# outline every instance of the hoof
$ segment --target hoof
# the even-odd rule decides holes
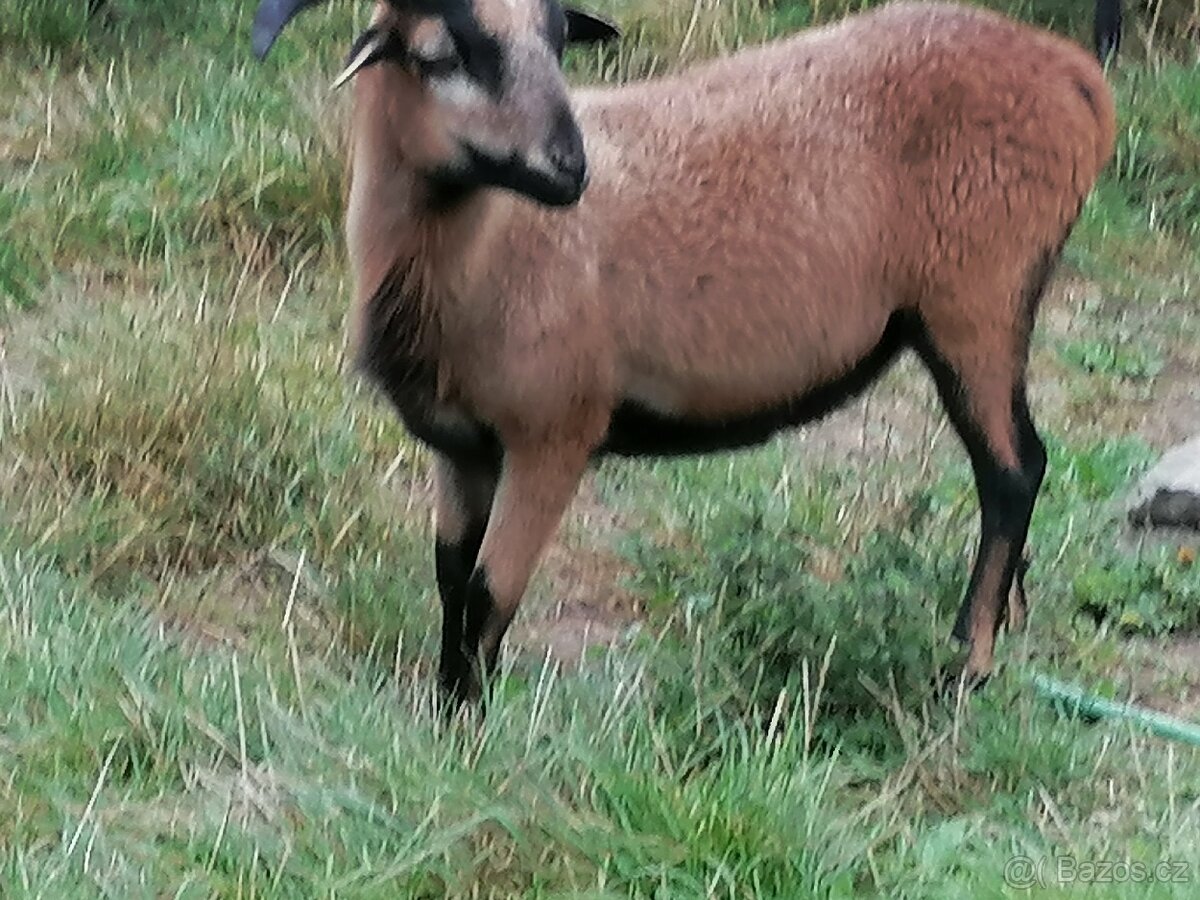
[[[462,707],[476,704],[482,696],[479,679],[473,666],[464,661],[459,665],[441,667],[439,672],[438,685],[442,709],[447,716],[452,716]]]
[[[934,693],[943,700],[956,701],[960,691],[966,696],[984,688],[991,678],[991,672],[978,673],[973,671],[962,665],[945,668],[934,677]]]

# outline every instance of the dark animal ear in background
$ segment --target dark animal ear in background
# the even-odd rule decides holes
[[[620,38],[620,32],[616,25],[595,16],[567,6],[564,10],[567,24],[567,44],[606,42]]]
[[[1119,52],[1122,28],[1122,0],[1096,0],[1094,11],[1094,48],[1100,63],[1105,64]]]

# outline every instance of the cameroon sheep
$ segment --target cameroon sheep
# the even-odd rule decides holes
[[[477,696],[482,666],[489,672],[532,573],[590,463],[602,455],[690,454],[745,447],[824,414],[864,389],[907,347],[925,363],[973,465],[981,512],[981,541],[953,635],[969,644],[962,675],[981,680],[992,669],[994,637],[1007,612],[1011,627],[1025,617],[1020,571],[1030,517],[1047,462],[1026,401],[1026,360],[1037,305],[1064,241],[1114,145],[1114,100],[1095,58],[1072,42],[980,9],[941,3],[898,2],[670,76],[619,87],[568,91],[559,66],[566,41],[612,37],[612,27],[549,0],[387,0],[354,45],[341,80],[355,76],[347,240],[356,283],[358,361],[435,458],[436,575],[443,611],[439,683],[455,699]],[[256,21],[255,46],[260,56],[304,0],[264,0]]]

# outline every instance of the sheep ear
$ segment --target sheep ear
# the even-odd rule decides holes
[[[564,12],[567,23],[567,35],[566,40],[567,44],[586,43],[602,43],[618,39],[620,35],[620,31],[615,24],[575,8],[565,7]]]
[[[407,55],[391,32],[374,27],[369,27],[355,40],[348,54],[342,70],[332,84],[330,89],[337,89],[361,70],[374,64],[389,58],[405,60]]]
[[[252,46],[256,57],[260,60],[264,59],[273,44],[286,25],[302,10],[322,2],[324,0],[261,0],[255,14],[252,30]]]

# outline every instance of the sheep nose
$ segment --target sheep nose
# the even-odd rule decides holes
[[[546,152],[548,160],[558,173],[582,189],[588,182],[588,166],[581,133],[569,109],[563,108],[558,114]]]
[[[582,151],[575,153],[561,153],[551,152],[550,157],[551,163],[564,178],[570,180],[582,190],[588,183],[589,175],[586,157]]]

